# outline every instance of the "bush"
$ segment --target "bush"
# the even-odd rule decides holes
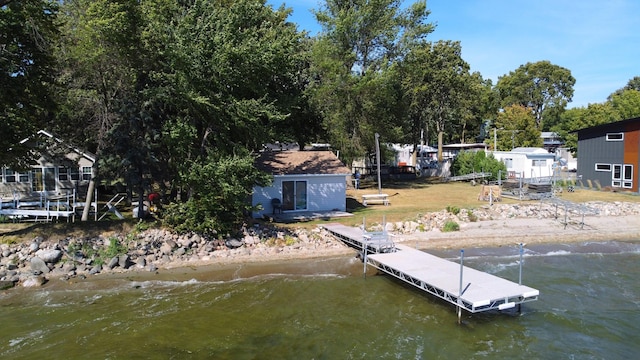
[[[483,151],[471,152],[473,151],[461,151],[456,157],[452,165],[453,174],[457,176],[469,174],[476,172],[490,172],[492,175],[487,180],[493,181],[497,180],[500,170],[502,170],[502,179],[506,179],[506,165],[502,162],[496,159],[492,154],[488,155]]]
[[[478,217],[473,213],[474,212],[470,209],[467,210],[467,215],[470,222],[476,222],[478,219]]]
[[[450,220],[445,223],[443,228],[442,231],[444,232],[448,232],[459,231],[459,225],[457,222]]]
[[[254,166],[253,157],[249,155],[224,157],[211,155],[205,161],[191,164],[187,174],[181,179],[190,190],[191,196],[186,202],[172,203],[162,213],[163,223],[179,233],[194,232],[213,235],[220,233],[235,232],[242,223],[245,214],[252,210],[251,204],[246,201],[250,198],[254,184],[265,185],[270,183],[272,179],[268,174],[261,172]]]
[[[446,211],[454,215],[458,215],[460,211],[460,208],[456,206],[447,206]]]
[[[110,237],[109,240],[109,245],[102,252],[101,250],[100,256],[103,260],[110,259],[117,256],[127,253],[127,248],[121,244],[117,237]]]

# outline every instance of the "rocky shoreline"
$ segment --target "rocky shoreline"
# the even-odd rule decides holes
[[[245,227],[240,238],[208,239],[197,234],[179,235],[160,229],[150,229],[134,233],[99,236],[92,238],[67,238],[57,241],[35,238],[30,243],[0,244],[0,290],[19,285],[25,287],[41,286],[53,277],[65,280],[88,277],[97,274],[139,271],[154,272],[159,270],[186,266],[279,260],[348,254],[350,250],[320,226],[310,230],[300,229],[283,229],[268,223]],[[415,219],[396,223],[372,224],[370,230],[382,230],[383,225],[391,233],[397,235],[396,242],[434,239],[435,246],[445,246],[464,238],[466,229],[471,229],[473,223],[478,228],[493,221],[502,221],[504,229],[516,221],[533,221],[544,219],[556,219],[579,222],[586,216],[591,219],[615,223],[617,217],[640,215],[640,203],[622,202],[591,202],[576,206],[540,202],[512,205],[496,204],[470,209],[449,208],[438,212],[417,215]],[[442,231],[448,221],[461,225],[459,231],[446,233]],[[493,238],[513,235],[485,226],[485,230],[489,229]],[[639,234],[634,227],[627,233],[632,239]],[[466,237],[482,237],[469,230]],[[438,243],[435,239],[448,238],[448,243]],[[599,236],[606,240],[607,233],[599,232]],[[521,231],[515,225],[512,230],[516,232]]]

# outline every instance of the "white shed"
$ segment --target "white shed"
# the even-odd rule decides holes
[[[519,147],[509,151],[496,151],[492,152],[493,156],[497,159],[505,163],[509,178],[537,179],[546,178],[551,178],[554,173],[554,164],[556,160],[556,155],[542,148],[526,147]]]
[[[273,185],[266,187],[255,186],[252,198],[252,206],[262,205],[262,209],[254,212],[252,217],[259,218],[266,214],[272,214],[277,210],[285,212],[336,211],[346,211],[346,193],[347,179],[351,174],[350,170],[330,151],[266,151],[259,156],[256,162],[257,167],[274,176]],[[274,200],[277,204],[278,209],[274,209]]]

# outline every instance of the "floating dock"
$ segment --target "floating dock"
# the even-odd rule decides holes
[[[357,228],[336,224],[328,224],[323,227],[348,245],[360,250],[365,266],[369,265],[392,276],[455,305],[458,309],[459,317],[461,309],[474,313],[496,310],[506,310],[526,302],[537,300],[539,295],[538,290],[480,271],[467,267],[463,265],[463,251],[461,251],[461,262],[457,263],[399,244],[394,244],[390,237],[384,232],[375,233],[367,232]]]

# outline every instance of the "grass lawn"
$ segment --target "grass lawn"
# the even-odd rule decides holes
[[[364,217],[368,223],[380,223],[384,218],[388,222],[393,222],[416,219],[422,214],[439,211],[451,206],[468,209],[472,209],[488,204],[488,202],[477,200],[481,190],[481,185],[472,186],[469,182],[458,182],[442,183],[436,180],[420,178],[416,181],[408,182],[393,182],[383,183],[382,192],[389,195],[390,206],[376,205],[362,206],[362,194],[378,194],[378,188],[376,183],[365,183],[361,189],[351,189],[347,191],[347,210],[355,215],[350,218],[331,219],[330,222],[335,222],[347,225],[356,225],[361,224]],[[607,201],[640,202],[640,196],[622,192],[601,191],[584,189],[577,189],[572,193],[565,191],[558,195],[561,199],[579,203],[591,201]],[[513,204],[519,203],[521,201],[504,198],[498,203]],[[326,221],[314,221],[307,224],[313,227]]]

